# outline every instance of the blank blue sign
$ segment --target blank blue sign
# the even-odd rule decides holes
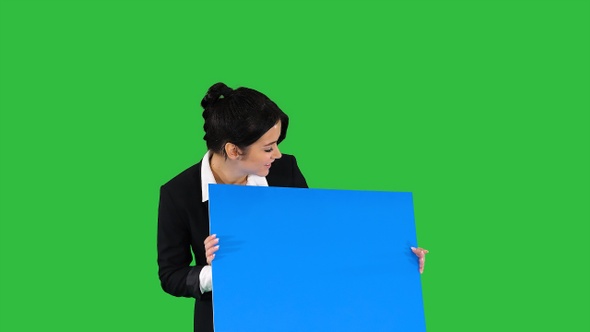
[[[279,332],[283,331],[310,332],[385,331],[424,332],[425,325],[418,260],[409,247],[417,246],[411,193],[332,190],[224,185],[210,185],[210,214],[211,232],[220,238],[220,248],[213,263],[213,290],[214,324],[216,332]]]

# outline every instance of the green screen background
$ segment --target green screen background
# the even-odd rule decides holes
[[[0,158],[0,331],[189,331],[192,327],[192,300],[171,297],[160,289],[156,262],[156,225],[159,186],[200,159],[205,151],[199,102],[211,84],[221,81],[232,87],[247,86],[264,92],[291,117],[291,126],[281,151],[296,155],[311,188],[413,191],[419,245],[431,251],[422,281],[427,331],[590,331],[590,269],[589,254],[590,188],[590,6],[588,1],[297,1],[280,2],[116,1],[3,1],[0,8],[1,153]],[[371,246],[371,233],[359,234],[358,246]]]

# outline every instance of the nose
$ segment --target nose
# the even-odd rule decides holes
[[[278,144],[274,150],[273,158],[275,159],[279,159],[283,156],[282,155],[279,149]]]

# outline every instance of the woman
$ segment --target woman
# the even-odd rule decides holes
[[[211,264],[219,247],[219,239],[209,233],[208,208],[208,184],[215,183],[242,185],[296,187],[307,188],[306,181],[298,167],[295,157],[280,152],[278,145],[286,136],[289,118],[274,102],[258,91],[242,87],[234,90],[219,82],[210,87],[202,101],[205,136],[208,151],[200,162],[181,173],[161,187],[158,224],[158,253],[159,275],[163,290],[175,296],[195,298],[194,321],[194,331],[213,332],[211,281]],[[420,259],[420,271],[423,271],[425,250],[418,248],[411,248]],[[194,254],[195,266],[191,265]]]

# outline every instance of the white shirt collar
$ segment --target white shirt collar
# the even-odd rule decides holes
[[[209,200],[209,191],[208,193],[209,184],[216,184],[216,181],[214,177],[211,169],[209,159],[210,161],[211,152],[207,151],[201,162],[201,178],[202,202],[205,202]],[[253,186],[268,186],[268,183],[265,177],[254,175],[249,175],[247,179],[246,185]]]

